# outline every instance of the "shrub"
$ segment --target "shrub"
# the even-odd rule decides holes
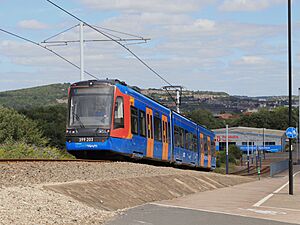
[[[42,136],[42,132],[38,129],[37,124],[33,121],[15,111],[16,110],[0,107],[0,144],[9,141],[17,141],[22,142],[28,144],[33,144],[39,146],[43,146],[47,144],[47,140]]]
[[[41,159],[39,158],[48,159],[63,159],[74,158],[74,157],[66,152],[56,148],[50,147],[39,147],[31,145],[29,145],[23,142],[17,142],[7,141],[7,142],[0,144],[0,158],[12,158],[16,159],[25,158],[32,158],[32,159],[36,158]]]
[[[242,153],[240,149],[236,146],[234,145],[230,145],[229,148],[228,155],[228,159],[229,163],[233,163],[236,164],[237,160],[238,160],[242,157]],[[226,163],[226,151],[220,151],[217,157],[217,166]]]

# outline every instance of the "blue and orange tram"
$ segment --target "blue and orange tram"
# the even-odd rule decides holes
[[[78,157],[88,157],[96,153],[114,154],[115,155],[159,161],[202,168],[210,170],[216,168],[216,154],[214,138],[214,133],[206,128],[173,111],[152,99],[142,94],[136,90],[117,80],[89,80],[75,83],[71,85],[69,90],[68,113],[68,122],[66,132],[66,147],[68,152]]]

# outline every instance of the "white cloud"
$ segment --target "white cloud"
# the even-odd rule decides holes
[[[224,0],[224,2],[219,6],[219,10],[224,11],[256,11],[265,9],[274,5],[275,4],[279,4],[287,2],[283,0]]]
[[[48,27],[48,25],[40,22],[36,20],[32,19],[33,20],[23,20],[18,23],[18,27],[25,29],[29,29],[38,30],[47,29]]]
[[[171,13],[175,13],[192,12],[198,10],[204,6],[215,2],[215,0],[208,0],[210,1],[204,0],[108,0],[79,0],[88,7],[93,9],[100,10],[118,10],[130,12],[156,12]]]
[[[263,57],[259,56],[243,56],[240,60],[236,61],[235,64],[244,65],[264,65],[269,63],[270,61]]]

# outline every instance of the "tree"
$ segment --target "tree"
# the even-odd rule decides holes
[[[44,146],[48,141],[44,138],[43,139],[42,132],[38,128],[37,123],[26,117],[20,114],[16,111],[12,109],[4,108],[0,107],[0,143],[12,141],[18,141],[23,142],[27,144],[32,144],[40,146]]]
[[[288,126],[288,108],[284,107],[280,107],[271,111],[264,109],[263,109],[256,113],[254,113],[250,115],[242,115],[239,119],[233,120],[230,121],[230,126],[236,126],[255,127],[260,128],[262,127],[270,129],[285,130]],[[293,108],[292,113],[292,126],[297,126],[298,122],[298,110]]]
[[[49,140],[49,145],[60,148],[65,148],[65,135],[67,116],[67,110],[66,106],[57,105],[55,106],[51,106],[35,108],[28,109],[20,111],[20,112],[33,120],[37,122],[38,126],[43,133]]]
[[[199,109],[200,110],[196,110],[189,112],[185,112],[184,114],[189,118],[190,118],[197,123],[201,125],[203,125],[210,129],[221,128],[219,127],[224,127],[225,125],[224,121],[223,121],[216,119],[210,111]]]

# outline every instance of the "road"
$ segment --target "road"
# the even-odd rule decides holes
[[[167,207],[157,205],[147,204],[148,205],[141,206],[128,210],[125,214],[113,221],[106,225],[201,225],[255,225],[285,225],[290,223],[275,222],[275,221],[247,217],[231,215],[220,213],[204,212],[206,211],[179,208]]]
[[[287,173],[280,174],[272,178],[265,178],[259,181],[234,186],[206,192],[199,193],[171,200],[163,201],[132,208],[106,225],[177,225],[195,225],[199,224],[212,225],[233,225],[248,224],[263,225],[300,224],[300,175],[300,166],[295,166],[294,191],[294,196],[288,196],[288,180]]]

